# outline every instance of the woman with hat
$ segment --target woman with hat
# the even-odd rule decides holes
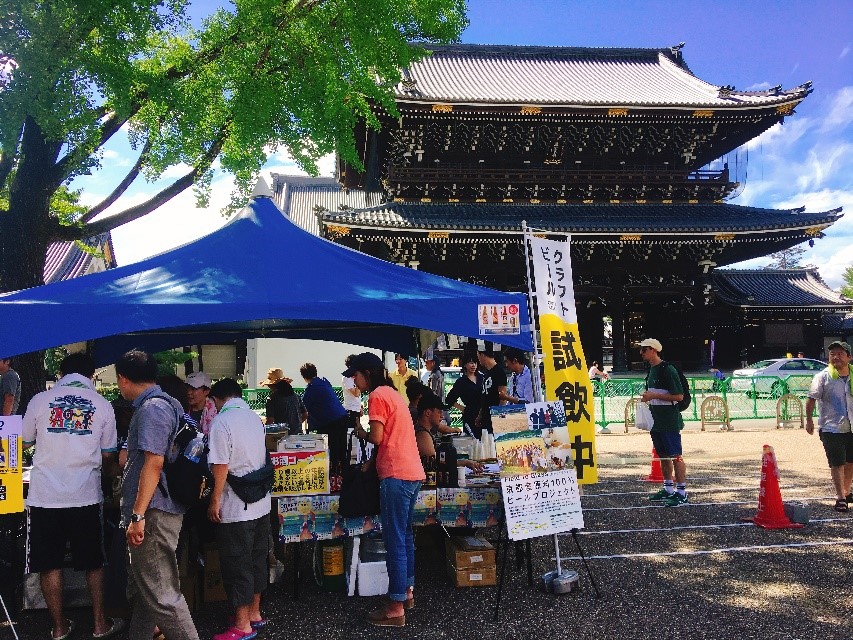
[[[380,501],[389,585],[386,601],[368,615],[368,623],[379,626],[405,626],[405,610],[414,607],[414,538],[413,527],[415,503],[425,475],[419,456],[413,422],[405,402],[396,390],[381,359],[370,352],[357,355],[342,376],[353,377],[356,386],[363,392],[369,392],[368,405],[369,433],[360,426],[354,431],[358,437],[365,438],[379,447],[375,462],[380,482]]]
[[[292,386],[285,377],[269,384],[270,394],[265,404],[266,425],[287,423],[289,433],[302,433],[302,423],[307,417],[307,412],[302,401],[295,393]]]

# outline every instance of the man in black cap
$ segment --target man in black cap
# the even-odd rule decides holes
[[[839,512],[847,512],[852,501],[851,484],[853,477],[853,432],[851,432],[851,420],[853,420],[853,389],[850,374],[851,348],[848,342],[835,341],[828,346],[829,367],[815,375],[811,385],[805,407],[806,417],[806,432],[811,435],[814,431],[813,412],[817,401],[819,412],[818,419],[819,435],[825,450],[837,499],[833,508]]]

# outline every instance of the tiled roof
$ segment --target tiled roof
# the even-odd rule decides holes
[[[103,257],[97,256],[83,250],[76,242],[70,241],[54,242],[49,245],[46,254],[44,273],[44,280],[45,284],[66,280],[85,274],[104,270],[116,266],[110,233],[106,233],[84,241],[89,246],[102,253]]]
[[[738,91],[708,83],[694,76],[683,61],[679,47],[659,49],[609,49],[455,44],[451,45],[423,45],[433,53],[412,64],[394,90],[399,101],[462,104],[519,104],[577,106],[672,107],[715,109],[723,110],[783,104],[802,99],[811,91],[810,83],[784,92],[779,88],[755,92]]]
[[[728,304],[745,307],[780,307],[791,308],[802,307],[832,309],[853,309],[853,301],[848,300],[828,287],[820,277],[816,267],[803,269],[780,269],[746,270],[718,269],[713,272],[712,277],[718,297]]]
[[[362,208],[379,202],[379,194],[369,194],[359,190],[344,191],[334,177],[312,177],[272,174],[273,180],[272,190],[274,194],[273,200],[284,213],[296,224],[303,229],[315,235],[320,235],[315,207],[336,211],[341,207]]]
[[[345,211],[329,211],[323,214],[324,222],[356,227],[454,231],[465,230],[485,232],[520,230],[521,221],[525,220],[530,227],[561,233],[706,233],[725,232],[729,233],[818,227],[832,223],[841,215],[840,210],[818,213],[807,213],[739,206],[730,204],[544,204],[474,203],[388,203],[377,207]]]

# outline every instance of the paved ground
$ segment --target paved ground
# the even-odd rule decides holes
[[[419,540],[417,606],[404,629],[375,630],[362,621],[376,598],[353,598],[321,591],[310,578],[303,581],[299,600],[294,602],[290,589],[292,558],[283,584],[270,588],[264,610],[272,622],[262,637],[335,639],[396,637],[425,639],[522,638],[706,639],[755,638],[766,639],[853,639],[853,516],[833,511],[828,471],[818,438],[799,430],[777,431],[768,420],[736,423],[734,433],[700,432],[695,425],[684,432],[685,458],[688,465],[690,506],[670,509],[650,505],[646,497],[652,487],[638,479],[649,472],[649,435],[639,432],[599,435],[600,483],[587,489],[583,502],[586,527],[580,540],[603,597],[597,600],[570,537],[560,537],[565,567],[581,572],[581,592],[564,596],[547,595],[527,585],[525,574],[508,564],[506,587],[498,621],[493,620],[496,588],[454,589],[444,577],[442,553],[425,537]],[[780,468],[783,499],[808,502],[813,523],[800,530],[766,531],[740,520],[756,513],[762,447],[765,443],[774,445]],[[225,613],[222,605],[206,605],[195,615],[202,639],[221,630]],[[24,612],[20,620],[21,638],[46,640],[48,625],[44,612]],[[534,575],[553,569],[553,541],[537,539],[534,543]],[[88,629],[84,610],[71,612]],[[310,563],[305,552],[301,562],[307,571]],[[0,630],[1,639],[12,637],[8,630]]]

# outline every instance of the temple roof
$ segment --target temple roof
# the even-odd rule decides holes
[[[565,204],[455,203],[388,203],[383,205],[362,209],[324,212],[321,217],[325,223],[363,228],[379,228],[434,231],[519,232],[522,219],[531,227],[552,232],[579,234],[625,234],[746,233],[760,231],[820,228],[832,224],[841,216],[840,210],[816,213],[748,207],[728,204]]]
[[[293,222],[306,231],[319,236],[319,228],[317,214],[317,207],[335,211],[345,208],[362,208],[379,201],[379,193],[367,193],[361,190],[344,190],[335,178],[324,177],[293,176],[273,173],[273,198],[278,206]]]
[[[46,254],[44,272],[44,280],[45,284],[66,280],[88,273],[100,271],[117,266],[116,265],[110,233],[106,233],[84,241],[102,256],[84,250],[77,242],[71,241],[54,242],[49,245]]]
[[[398,102],[466,104],[637,107],[658,108],[663,107],[732,110],[780,105],[801,100],[811,91],[811,82],[786,91],[778,87],[765,91],[739,91],[705,82],[692,74],[681,56],[681,46],[659,49],[555,47],[454,44],[450,45],[423,45],[433,53],[412,64],[394,90]]]
[[[768,269],[750,270],[718,269],[712,272],[712,277],[718,298],[730,305],[748,308],[764,308],[783,307],[788,309],[800,307],[830,309],[853,309],[853,300],[848,300],[827,286],[820,276],[816,268],[804,268],[802,269]]]

